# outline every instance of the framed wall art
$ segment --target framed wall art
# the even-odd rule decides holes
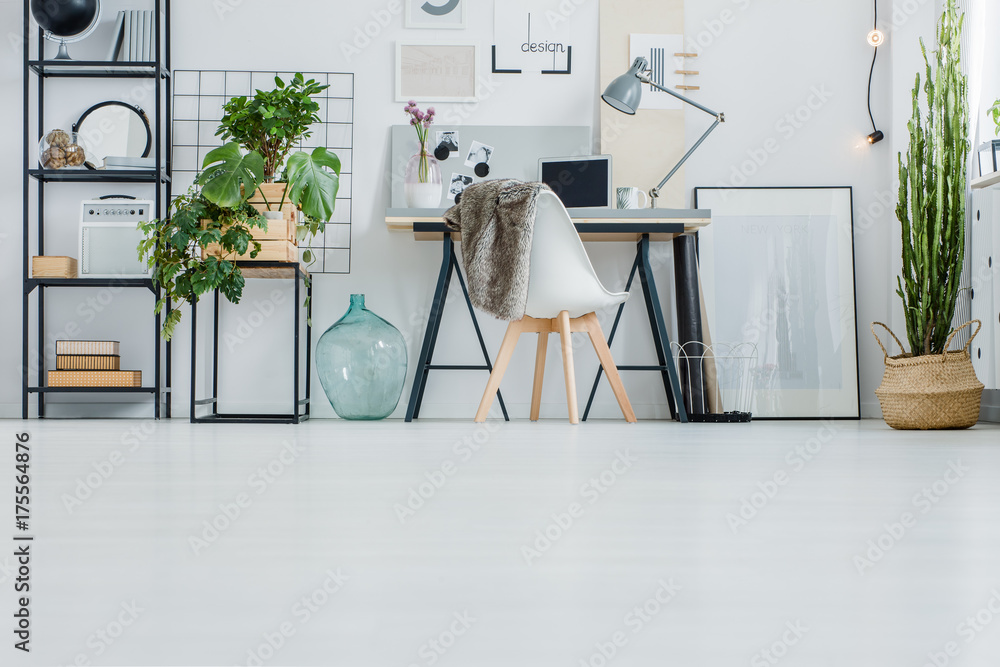
[[[751,343],[757,346],[759,359],[755,374],[754,418],[860,418],[857,326],[854,271],[852,191],[850,187],[781,187],[773,188],[695,188],[695,207],[712,210],[712,224],[699,232],[700,262],[708,321],[713,343]]]
[[[492,74],[572,74],[574,36],[571,22],[567,20],[566,3],[561,0],[498,0],[494,6],[494,42],[491,53]]]
[[[396,101],[401,102],[412,100],[419,102],[454,102],[465,103],[478,101],[477,88],[477,79],[479,68],[479,47],[472,44],[424,44],[396,42]]]
[[[414,29],[464,29],[467,24],[468,0],[405,0],[404,24],[406,28]]]

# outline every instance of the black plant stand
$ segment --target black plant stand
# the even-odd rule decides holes
[[[276,262],[236,262],[246,279],[291,279],[294,284],[294,303],[295,313],[293,327],[294,342],[293,349],[293,412],[286,414],[239,414],[219,412],[219,342],[220,292],[215,290],[214,297],[212,388],[212,397],[203,399],[197,399],[197,302],[193,303],[191,309],[191,372],[190,423],[261,424],[297,424],[310,418],[311,396],[311,332],[312,290],[311,281],[299,264]],[[300,392],[300,379],[302,371],[301,316],[301,288],[304,283],[308,304],[306,311],[305,342],[305,387],[304,398]],[[201,417],[197,416],[198,407],[211,406],[211,414]]]

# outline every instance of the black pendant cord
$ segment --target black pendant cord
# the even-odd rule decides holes
[[[871,92],[873,75],[878,53],[878,47],[875,47],[875,53],[873,58],[869,77],[868,88],[868,110],[874,132],[878,130],[877,129],[872,112],[871,101]]]
[[[874,69],[877,61],[878,51],[879,46],[875,46],[868,82],[868,91],[867,98],[868,110],[874,133],[878,131],[873,115],[871,105],[871,95]],[[873,0],[874,8],[874,30],[877,30],[878,18],[877,0]]]

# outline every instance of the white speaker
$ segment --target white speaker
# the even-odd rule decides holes
[[[151,219],[154,202],[119,196],[111,196],[82,202],[79,240],[80,254],[79,274],[81,278],[134,278],[149,277],[150,269],[138,258],[137,247],[145,236],[138,228],[139,222],[147,222]]]

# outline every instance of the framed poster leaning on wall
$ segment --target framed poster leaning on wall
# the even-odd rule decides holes
[[[695,188],[695,208],[712,209],[712,224],[699,233],[700,262],[709,327],[713,341],[723,343],[754,343],[759,350],[753,418],[860,418],[860,407],[854,261],[852,188],[848,187],[781,187],[777,188]]]

